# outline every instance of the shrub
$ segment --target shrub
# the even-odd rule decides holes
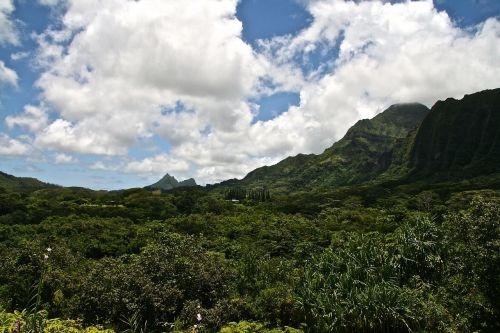
[[[382,237],[375,233],[365,235],[351,234],[341,247],[325,249],[324,253],[314,258],[305,268],[304,277],[298,287],[297,292],[306,323],[315,331],[324,332],[336,331],[341,332],[368,331],[410,331],[419,321],[419,306],[421,302],[419,298],[419,291],[398,284],[396,271],[391,263],[391,257]]]

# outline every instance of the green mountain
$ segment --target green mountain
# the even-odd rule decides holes
[[[157,190],[165,190],[165,191],[183,187],[192,187],[197,186],[196,181],[192,178],[179,182],[177,181],[175,177],[171,176],[167,173],[164,177],[157,182],[153,184],[146,187],[146,189]]]
[[[12,190],[26,192],[30,192],[42,189],[51,188],[57,187],[56,185],[48,184],[40,181],[34,178],[17,177],[4,173],[0,171],[0,188],[8,190]]]
[[[467,95],[462,100],[450,99],[437,102],[430,110],[423,105],[415,103],[393,105],[372,119],[361,120],[351,127],[343,138],[319,155],[299,155],[287,158],[275,165],[262,167],[251,172],[241,180],[232,180],[221,183],[221,187],[268,188],[274,193],[285,193],[316,190],[327,191],[340,186],[360,184],[369,182],[381,183],[395,180],[406,183],[422,180],[427,181],[457,180],[500,172],[500,88]]]
[[[453,177],[457,175],[467,175],[472,176],[500,171],[500,89],[481,91],[471,95],[467,95],[461,100],[450,98],[444,101],[437,102],[418,130],[410,157],[410,165],[413,177],[423,177],[431,175],[442,177]]]
[[[241,181],[230,181],[223,184],[228,185],[236,185],[248,187],[267,187],[272,188],[274,192],[286,192],[316,188],[327,188],[335,186],[361,183],[373,179],[388,169],[392,161],[392,152],[396,144],[407,137],[409,133],[417,128],[430,111],[426,106],[417,103],[393,105],[372,119],[361,120],[351,127],[343,138],[319,155],[306,155],[300,154],[294,157],[289,157],[275,165],[262,167],[251,172]]]

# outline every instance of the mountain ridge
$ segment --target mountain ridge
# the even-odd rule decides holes
[[[261,187],[265,186],[280,192],[288,192],[301,189],[306,190],[318,186],[323,187],[336,186],[340,184],[350,184],[359,183],[370,179],[386,170],[390,164],[390,154],[395,144],[406,137],[410,131],[415,129],[430,111],[427,107],[419,103],[402,103],[391,106],[371,119],[360,120],[348,130],[344,137],[318,155],[312,154],[299,154],[293,157],[288,157],[274,165],[262,167],[252,171],[241,180],[233,180],[222,185],[237,184],[242,186]],[[357,156],[356,160],[351,159],[353,155]]]
[[[310,154],[299,154],[293,157],[288,157],[274,165],[262,167],[252,171],[240,180],[232,180],[220,183],[221,188],[238,186],[247,188],[264,187],[271,188],[273,193],[287,193],[316,190],[328,190],[337,187],[368,183],[401,182],[411,182],[431,178],[436,181],[459,179],[500,172],[500,88],[481,91],[467,95],[459,100],[451,98],[436,102],[430,110],[420,103],[406,103],[393,105],[371,119],[360,120],[348,130],[344,137],[318,155]]]
[[[478,92],[465,96],[460,100],[449,98],[443,101],[438,101],[433,107],[429,115],[422,123],[417,132],[409,163],[412,170],[412,176],[427,176],[433,174],[441,174],[445,172],[475,174],[491,173],[499,170],[500,162],[500,88]]]
[[[43,182],[35,178],[29,177],[17,177],[0,171],[0,188],[3,188],[7,190],[12,190],[30,192],[42,189],[60,187],[57,185],[51,184]]]

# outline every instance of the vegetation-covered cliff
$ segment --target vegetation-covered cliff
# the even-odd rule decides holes
[[[500,171],[500,88],[481,92],[465,96],[462,100],[458,100],[450,98],[444,101],[437,102],[419,127],[411,153],[410,165],[415,175],[424,176],[435,175],[461,177],[468,175],[486,174]]]

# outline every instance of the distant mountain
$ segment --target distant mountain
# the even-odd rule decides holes
[[[410,168],[413,177],[422,177],[430,175],[444,177],[453,177],[457,175],[468,175],[472,176],[500,171],[500,89],[488,90],[465,96],[461,101],[451,98],[436,103],[419,128],[412,149],[410,159]]]
[[[426,106],[417,103],[393,105],[372,119],[361,120],[351,127],[343,138],[319,155],[306,155],[300,154],[294,157],[289,157],[275,165],[262,167],[251,172],[241,181],[228,181],[224,185],[252,187],[268,187],[279,192],[287,192],[321,187],[325,188],[339,185],[354,184],[370,180],[385,171],[391,165],[392,151],[395,145],[400,141],[405,139],[411,131],[416,129],[430,111]]]
[[[176,188],[187,187],[192,187],[197,186],[197,185],[194,179],[192,178],[179,182],[177,181],[175,177],[171,176],[167,173],[164,177],[157,182],[153,184],[146,187],[147,189],[160,190],[171,190]]]
[[[7,190],[12,190],[26,192],[30,192],[42,189],[53,188],[57,187],[56,185],[48,184],[40,181],[34,178],[18,177],[13,176],[0,171],[0,188],[3,188]]]

